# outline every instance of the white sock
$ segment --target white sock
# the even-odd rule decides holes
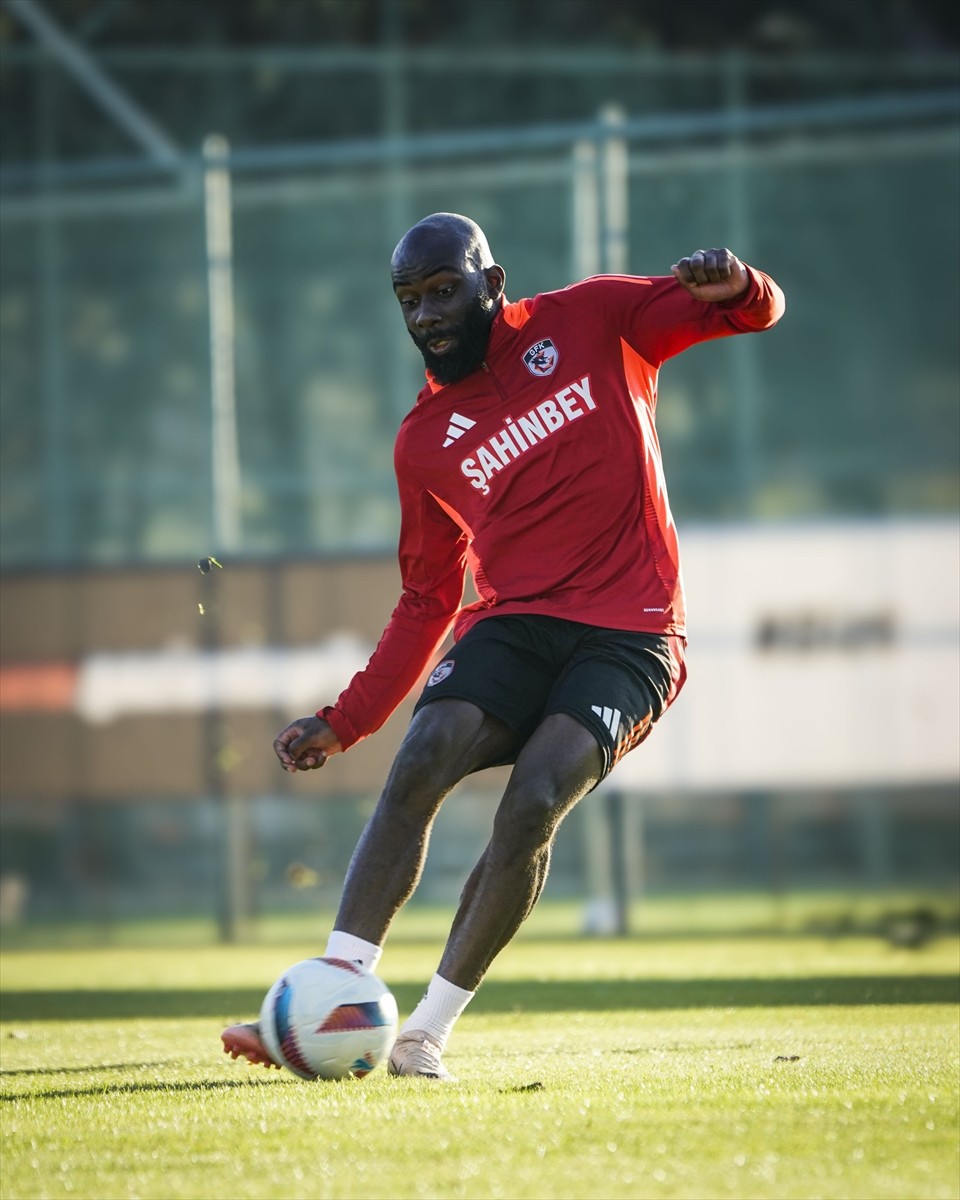
[[[338,958],[357,963],[371,972],[375,970],[382,954],[382,947],[343,931],[334,930],[329,936],[324,954],[325,957]]]
[[[435,973],[429,984],[426,993],[401,1028],[401,1033],[419,1030],[428,1033],[443,1049],[455,1023],[475,993],[456,986]]]

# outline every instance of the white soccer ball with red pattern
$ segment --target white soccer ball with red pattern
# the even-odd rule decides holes
[[[285,971],[266,994],[260,1013],[260,1035],[272,1059],[303,1079],[362,1078],[387,1058],[396,1036],[398,1015],[396,1000],[381,979],[355,963],[339,959],[319,957],[298,962]]]

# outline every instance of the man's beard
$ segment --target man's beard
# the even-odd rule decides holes
[[[427,335],[419,336],[410,331],[410,336],[420,351],[426,367],[438,382],[445,385],[459,381],[480,368],[485,357],[496,302],[485,294],[478,291],[475,304],[471,305],[460,324],[440,331],[432,329]],[[442,355],[433,354],[426,343],[445,335],[455,338],[457,343],[451,350]]]

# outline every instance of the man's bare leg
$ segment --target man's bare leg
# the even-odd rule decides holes
[[[433,821],[447,794],[461,779],[482,766],[509,756],[517,740],[504,724],[466,701],[445,699],[428,704],[417,713],[398,752],[376,810],[365,827],[349,866],[334,927],[380,946],[394,916],[414,892],[423,871]]]
[[[565,814],[602,778],[602,753],[593,735],[568,714],[557,714],[547,718],[522,750],[497,812],[491,840],[467,881],[439,967],[425,995],[404,1024],[391,1053],[389,1069],[392,1074],[425,1076],[440,1080],[454,1079],[440,1061],[449,1033],[497,954],[511,939],[533,909],[546,881],[554,837]]]
[[[547,878],[553,842],[562,819],[601,778],[603,767],[602,753],[594,736],[571,716],[556,713],[545,720],[521,751],[496,815],[492,838],[466,883],[437,973],[458,987],[475,991],[495,956],[506,946],[535,906]]]
[[[381,945],[394,916],[414,891],[422,872],[432,823],[446,795],[460,779],[480,767],[510,757],[517,739],[504,724],[466,701],[446,699],[429,703],[415,715],[397,755],[377,807],[362,834],[349,866],[334,929],[377,946]],[[262,1043],[255,1022],[229,1026],[221,1035],[226,1053],[265,1066],[274,1065]]]

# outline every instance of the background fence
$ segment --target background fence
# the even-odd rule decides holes
[[[397,525],[391,466],[392,434],[418,388],[419,361],[398,321],[385,270],[393,246],[410,223],[437,208],[469,212],[486,228],[513,298],[565,285],[591,263],[577,197],[576,146],[608,136],[596,114],[611,101],[622,107],[629,151],[625,270],[665,274],[676,257],[701,245],[727,244],[774,275],[789,293],[790,315],[773,337],[693,351],[664,370],[661,433],[679,519],[953,511],[956,500],[958,298],[950,270],[958,251],[956,62],[756,62],[737,54],[693,62],[624,54],[497,56],[484,95],[480,137],[476,99],[490,56],[331,52],[127,52],[102,55],[102,67],[161,119],[184,152],[171,168],[147,158],[91,157],[117,123],[78,102],[78,83],[36,49],[3,65],[32,105],[5,126],[2,212],[3,564],[146,562],[196,555],[212,538],[210,379],[201,143],[213,131],[227,136],[233,155],[236,394],[242,496],[242,554],[393,551]]]

